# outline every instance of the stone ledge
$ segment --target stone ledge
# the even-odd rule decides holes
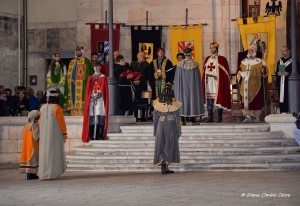
[[[0,163],[18,163],[21,150],[22,139],[23,135],[23,129],[28,120],[28,117],[0,117]],[[67,125],[68,139],[65,144],[65,151],[68,152],[74,151],[74,147],[87,144],[81,142],[83,117],[81,116],[65,116],[65,120]],[[132,125],[136,123],[135,117],[131,116],[109,116],[109,122],[108,133],[116,133],[121,132],[120,125]]]
[[[270,131],[273,132],[278,131],[282,131],[284,137],[292,138],[292,130],[296,128],[295,123],[296,119],[291,115],[293,114],[272,114],[265,117],[265,121],[269,123],[270,127]]]

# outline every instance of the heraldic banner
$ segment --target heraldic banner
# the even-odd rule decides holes
[[[148,63],[149,63],[153,60],[155,53],[156,49],[161,46],[161,41],[162,27],[160,26],[156,26],[146,27],[144,28],[140,26],[132,26],[131,29],[132,49],[132,61],[138,60],[137,59],[137,53],[143,51],[145,54],[145,58]]]
[[[276,40],[277,50],[276,59],[279,59],[281,56],[281,47],[287,44],[286,39],[286,22],[287,4],[287,0],[276,1],[272,0],[261,0],[260,3],[260,16],[276,15]]]
[[[257,52],[262,52],[262,56],[266,63],[268,71],[268,81],[272,83],[272,74],[274,74],[276,65],[276,27],[275,22],[276,20],[274,14],[267,17],[259,16],[256,24],[252,17],[246,19],[238,18],[237,21],[241,37],[244,50],[248,50],[248,47],[253,45],[257,47]]]
[[[187,29],[185,26],[177,25],[171,25],[169,26],[170,30],[170,41],[172,57],[172,61],[174,65],[177,64],[177,59],[176,57],[177,53],[183,52],[183,50],[187,47],[191,48],[192,50],[193,59],[197,62],[199,63],[199,67],[202,71],[202,24],[197,24],[199,25],[188,25]]]
[[[109,33],[108,24],[91,23],[90,25],[91,31],[91,53],[96,52],[98,53],[99,61],[103,64],[102,69],[103,67],[103,72],[108,78],[109,74],[109,63],[108,65],[109,57]],[[114,49],[115,51],[119,50],[120,30],[120,24],[115,24],[114,27]]]

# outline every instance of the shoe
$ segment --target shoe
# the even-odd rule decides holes
[[[39,179],[39,175],[38,177],[37,174],[33,173],[35,174],[32,174],[32,179]]]
[[[167,168],[166,173],[174,173],[174,171],[169,169],[168,170]]]
[[[31,180],[31,173],[27,173],[26,176],[26,180]]]
[[[184,122],[180,121],[180,125],[183,126],[187,125],[186,124],[186,122]]]
[[[190,122],[190,125],[193,126],[200,125],[200,123],[198,122]]]
[[[34,173],[27,173],[26,181],[27,180],[31,180],[40,178]]]
[[[252,117],[248,116],[244,119],[243,123],[252,123]]]
[[[260,121],[259,116],[255,116],[253,119],[254,124],[255,123],[259,123]]]
[[[213,109],[208,109],[208,119],[204,122],[207,123],[212,123],[213,121]]]
[[[208,123],[212,123],[213,122],[213,118],[214,117],[210,116],[203,122]]]
[[[166,173],[167,167],[166,161],[163,161],[161,165],[161,171],[162,175],[165,175],[167,172]]]
[[[222,117],[223,109],[218,109],[218,116],[217,123],[221,123],[223,119]]]

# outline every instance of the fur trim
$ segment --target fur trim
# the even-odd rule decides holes
[[[182,104],[180,101],[174,98],[173,97],[172,103],[173,104],[169,105],[165,103],[160,103],[158,99],[154,100],[153,102],[153,106],[157,111],[164,112],[172,112],[176,111],[181,108]]]
[[[183,60],[181,61],[177,64],[177,68],[180,68],[189,70],[193,69],[200,66],[199,65],[199,64],[193,60]]]

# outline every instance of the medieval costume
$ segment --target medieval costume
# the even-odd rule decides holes
[[[63,108],[67,107],[66,106],[66,98],[67,94],[65,94],[66,81],[67,75],[67,71],[66,67],[62,61],[60,59],[59,53],[55,53],[54,56],[54,58],[58,58],[57,61],[53,59],[50,63],[49,68],[47,75],[47,90],[53,90],[53,89],[57,90],[58,94],[59,94],[58,99],[59,97],[59,105]]]
[[[89,142],[89,140],[94,140],[107,139],[108,118],[109,114],[108,85],[107,79],[105,75],[101,73],[96,73],[89,77],[86,89],[85,103],[84,112],[83,126],[82,135],[82,142]]]
[[[241,82],[240,90],[240,94],[242,97],[242,101],[243,115],[246,116],[244,123],[255,122],[259,122],[259,117],[262,113],[262,108],[264,105],[264,80],[267,76],[265,68],[265,64],[264,60],[255,57],[255,54],[252,58],[247,57],[242,61],[240,66],[240,70],[237,75],[238,81]],[[250,52],[250,48],[249,50],[248,52]]]
[[[288,89],[289,91],[288,83],[289,77],[292,71],[292,58],[290,57],[286,58],[282,57],[277,63],[276,76],[276,85],[277,89],[279,92],[279,99],[280,113],[285,113],[289,112],[289,104]],[[285,72],[289,74],[286,76],[279,76],[278,73],[280,72],[284,73]]]
[[[114,76],[118,83],[119,87],[120,104],[119,107],[119,115],[125,115],[126,111],[128,111],[128,115],[133,115],[135,98],[134,87],[132,83],[128,78],[127,80],[127,70],[130,70],[129,64],[127,63],[122,55],[117,55],[116,60],[114,67]]]
[[[197,124],[195,119],[197,116],[201,116],[204,112],[204,107],[202,90],[201,77],[198,63],[191,59],[192,50],[189,47],[187,51],[185,48],[186,59],[182,60],[183,61],[178,62],[174,81],[174,94],[175,98],[182,102],[182,107],[180,110],[182,119],[184,125],[184,117],[191,117],[191,124]]]
[[[77,47],[76,49],[76,58],[71,61],[68,68],[67,79],[67,90],[66,92],[68,100],[67,102],[67,106],[66,110],[70,110],[72,116],[79,116],[83,115],[84,97],[85,97],[86,85],[88,77],[93,74],[93,72],[89,59],[85,58],[82,54],[83,52],[82,48]],[[78,51],[79,54],[77,54]]]
[[[180,110],[182,103],[171,96],[172,91],[171,87],[167,85],[169,87],[168,91],[161,93],[159,99],[154,100],[153,104],[154,110],[153,116],[155,143],[154,164],[161,167],[162,174],[171,173],[175,173],[168,169],[167,163],[180,163],[179,142],[179,137],[181,136],[180,115]]]
[[[25,126],[23,132],[22,149],[20,157],[20,173],[26,173],[27,175],[26,179],[28,180],[32,179],[36,179],[39,177],[37,176],[39,161],[39,144],[38,142],[40,133],[38,123],[37,124],[39,117],[39,113],[36,109],[28,113],[29,122]]]
[[[213,51],[212,55],[207,57],[204,62],[203,70],[202,81],[204,100],[204,104],[207,105],[208,119],[206,122],[213,122],[213,109],[216,108],[218,109],[218,123],[222,122],[222,113],[224,108],[226,110],[231,109],[231,104],[230,81],[230,75],[228,62],[226,58],[222,56],[218,55],[218,50],[219,44],[215,42],[211,42],[211,47],[215,47]]]
[[[134,86],[135,93],[136,105],[144,104],[148,104],[148,99],[145,99],[141,98],[141,95],[143,91],[147,91],[147,87],[148,73],[149,63],[146,61],[140,61],[136,60],[138,61],[133,61],[130,65],[131,70],[135,72],[139,72],[141,75],[141,76],[138,80],[141,82],[138,84],[133,84]],[[142,110],[141,119],[142,122],[145,118],[146,114],[146,110]],[[135,116],[138,120],[138,112],[136,108],[135,111]]]
[[[157,53],[161,51],[163,51],[163,56],[157,58],[152,61],[149,66],[149,83],[151,87],[152,91],[152,99],[156,99],[166,86],[166,83],[172,83],[173,85],[174,75],[174,71],[172,62],[164,56],[164,49],[159,47]],[[158,75],[161,74],[161,76]]]
[[[50,100],[48,100],[48,103],[43,105],[40,110],[41,119],[40,120],[40,137],[39,144],[40,148],[39,159],[39,170],[38,172],[40,180],[47,180],[54,179],[58,177],[65,171],[67,167],[64,147],[64,143],[67,138],[67,134],[66,125],[64,117],[62,108],[57,104],[52,104]]]

